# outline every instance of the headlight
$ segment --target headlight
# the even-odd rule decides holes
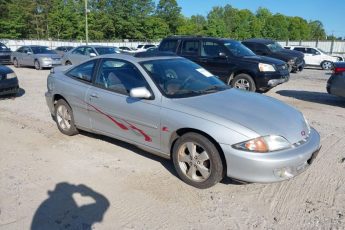
[[[276,71],[273,65],[263,63],[259,63],[258,66],[260,71],[263,72],[274,72]]]
[[[15,73],[14,72],[12,73],[8,73],[6,76],[7,79],[12,79],[17,77]]]
[[[51,61],[53,60],[49,57],[42,57],[42,59],[41,57],[42,61]]]
[[[281,136],[272,135],[268,136],[260,137],[254,139],[239,143],[232,146],[234,148],[240,150],[253,152],[264,153],[276,151],[291,148],[291,144],[283,137]]]

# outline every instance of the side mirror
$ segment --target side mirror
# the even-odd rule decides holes
[[[28,55],[32,55],[32,52],[28,51],[27,53]]]
[[[145,87],[136,87],[138,88],[134,88],[130,90],[130,96],[134,98],[147,99],[151,98],[152,95],[149,90]]]
[[[96,57],[97,55],[94,53],[90,53],[89,55],[92,59],[92,57]]]
[[[220,52],[218,56],[221,58],[227,58],[227,57],[226,53],[222,52]]]

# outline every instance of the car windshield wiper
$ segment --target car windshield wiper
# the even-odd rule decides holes
[[[214,92],[227,89],[229,87],[226,87],[218,85],[213,85],[211,86],[210,86],[202,90],[200,90],[200,92],[207,93]]]

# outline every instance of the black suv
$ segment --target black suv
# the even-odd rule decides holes
[[[4,44],[0,42],[0,63],[8,64],[11,63],[11,50]]]
[[[292,72],[302,71],[304,68],[305,63],[304,60],[304,54],[298,51],[284,49],[280,44],[272,40],[268,39],[249,39],[242,42],[242,44],[243,44],[253,51],[255,54],[279,59],[286,62],[288,65],[289,71]]]
[[[289,77],[289,73],[286,63],[276,59],[258,56],[240,43],[240,42],[228,39],[223,39],[206,37],[184,36],[174,36],[163,39],[158,48],[158,51],[167,52],[173,52],[180,56],[187,58],[197,63],[233,87],[252,91],[265,92],[281,83],[288,81]]]

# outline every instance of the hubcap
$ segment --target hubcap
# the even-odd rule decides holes
[[[250,88],[250,83],[245,79],[240,79],[236,81],[234,87],[235,85],[235,89],[236,88],[244,90],[249,90]]]
[[[57,109],[57,122],[61,129],[66,130],[66,131],[70,129],[71,125],[71,116],[68,110],[65,105],[60,105]]]
[[[178,154],[178,160],[179,166],[182,172],[190,179],[197,182],[202,182],[208,179],[211,173],[211,163],[208,154],[204,148],[197,144],[193,142],[185,142],[180,148]]]
[[[326,69],[331,69],[332,65],[333,64],[329,62],[325,62],[324,64],[323,62],[323,68]]]

